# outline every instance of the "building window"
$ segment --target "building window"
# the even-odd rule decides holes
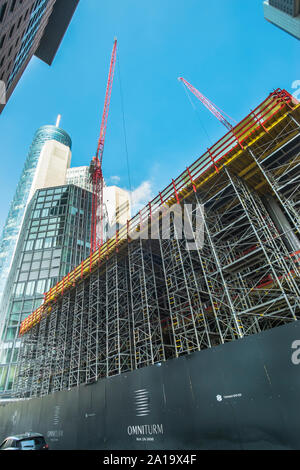
[[[13,12],[16,4],[16,0],[12,0],[10,11],[11,12]]]
[[[8,367],[0,367],[0,391],[3,391],[5,388],[6,380],[8,369]]]
[[[14,31],[15,25],[16,24],[14,24],[11,29],[9,35],[10,39],[11,38]]]
[[[15,297],[20,297],[22,296],[24,292],[25,284],[26,283],[22,282],[17,284],[15,293]]]
[[[14,378],[16,369],[16,366],[11,366],[9,372],[7,384],[7,390],[11,390],[13,385]]]
[[[32,312],[32,306],[33,308],[32,301],[30,300],[26,300],[25,302],[24,300],[23,312]]]
[[[42,249],[43,247],[43,240],[42,238],[37,240],[36,240],[35,244],[35,248],[36,250],[38,249]]]
[[[45,293],[46,283],[46,279],[42,280],[41,280],[37,282],[36,293],[37,294],[43,294]]]
[[[50,248],[52,247],[52,243],[53,239],[51,238],[47,238],[46,237],[45,242],[44,248]]]
[[[31,240],[26,243],[26,246],[25,250],[28,251],[32,251],[33,249],[34,242],[35,241]]]
[[[5,3],[4,3],[0,9],[0,23],[2,22],[6,11],[7,6],[7,2]]]
[[[7,328],[7,331],[5,339],[6,341],[10,341],[14,340],[17,332],[17,328],[15,327],[13,328]]]
[[[22,302],[14,302],[12,308],[12,313],[20,313],[22,309]]]
[[[26,287],[26,291],[25,295],[28,297],[33,296],[35,287],[35,281],[31,281],[29,282],[28,282]]]
[[[6,37],[6,34],[4,34],[1,39],[0,44],[0,50],[2,48]]]

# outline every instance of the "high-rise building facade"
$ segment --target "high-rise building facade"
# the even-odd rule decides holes
[[[4,314],[5,320],[0,345],[0,394],[7,397],[11,392],[20,343],[18,336],[20,322],[31,312],[43,302],[43,294],[90,254],[90,237],[92,193],[74,185],[65,185],[37,190],[28,205],[8,281],[6,285],[5,293],[7,300]]]
[[[4,82],[5,88],[0,87],[1,92],[6,94],[6,97],[0,96],[0,114],[4,108],[6,102],[9,98],[22,75],[32,56],[35,55],[48,64],[51,65],[60,44],[78,4],[80,0],[0,0],[0,81]]]
[[[264,13],[265,19],[287,32],[296,38],[300,40],[300,0],[264,0]]]
[[[66,184],[74,184],[78,186],[91,192],[93,191],[93,186],[92,182],[90,178],[89,167],[87,166],[79,166],[81,167],[77,167],[69,168],[67,171],[66,180]]]
[[[91,178],[90,172],[88,166],[81,166],[79,167],[72,167],[67,170],[66,180],[66,184],[73,184],[78,186],[88,191],[93,192],[93,184]],[[108,218],[107,205],[104,200],[103,211],[103,239],[106,240],[109,234],[109,222]],[[101,215],[99,213],[99,219],[97,227],[100,231],[100,220]],[[104,192],[106,187],[105,181],[103,179],[104,185]]]
[[[107,211],[108,219],[109,234],[113,234],[123,226],[125,226],[128,220],[130,220],[131,216],[130,193],[123,189],[116,186],[108,186],[104,188],[104,202]]]
[[[290,15],[295,17],[299,14],[300,2],[300,0],[269,0],[269,4],[274,7]]]
[[[47,181],[50,187],[49,181],[51,180],[51,170],[55,171],[55,177],[52,178],[52,185],[65,184],[65,179],[66,169],[61,169],[61,182],[57,182],[59,179],[59,170],[48,165],[49,170],[46,174],[50,175],[47,180],[45,180],[44,168],[48,161],[49,150],[49,146],[63,155],[65,166],[69,165],[72,142],[70,136],[62,129],[52,125],[44,126],[37,130],[32,143],[18,184],[0,240],[0,305],[14,252],[19,235],[22,222],[29,199],[34,193],[36,189],[43,187]],[[58,155],[56,161],[62,161]],[[0,309],[0,325],[2,315]]]

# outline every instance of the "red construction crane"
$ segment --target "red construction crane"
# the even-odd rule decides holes
[[[96,155],[91,161],[89,170],[91,179],[93,186],[92,211],[91,232],[91,252],[95,251],[100,246],[103,244],[103,192],[104,182],[102,170],[102,165],[105,139],[110,102],[115,66],[116,59],[117,39],[115,39],[111,58],[105,100],[103,113]]]
[[[194,87],[182,77],[179,77],[178,80],[182,82],[206,107],[217,118],[228,130],[232,130],[233,126],[224,116],[225,114],[232,122],[236,122],[232,118],[225,113],[202,94]]]

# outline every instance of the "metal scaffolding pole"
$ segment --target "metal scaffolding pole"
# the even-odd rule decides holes
[[[132,330],[134,361],[134,368],[138,368],[160,362],[165,360],[165,355],[163,341],[160,315],[157,295],[157,291],[153,264],[150,244],[139,240],[129,243],[128,248],[131,300],[132,322]]]
[[[57,341],[57,329],[58,317],[61,313],[61,302],[57,302],[53,305],[50,317],[48,319],[47,344],[45,350],[45,362],[40,395],[43,396],[49,394],[53,387],[54,376],[57,351],[56,347]]]
[[[251,224],[252,228],[257,240],[258,245],[261,249],[267,262],[277,286],[286,303],[289,312],[292,320],[297,320],[295,313],[295,303],[293,297],[283,288],[282,277],[280,277],[288,273],[282,265],[279,274],[274,266],[274,259],[277,255],[277,252],[274,253],[273,237],[268,233],[267,226],[257,209],[253,195],[245,184],[239,178],[233,178],[227,170],[225,170],[235,190],[240,203],[244,209]],[[282,254],[280,260],[282,261]]]
[[[36,349],[35,353],[34,362],[32,370],[32,386],[30,396],[35,397],[39,396],[41,390],[43,379],[44,371],[47,367],[46,356],[45,350],[46,351],[48,341],[47,334],[47,314],[45,311],[39,325]]]
[[[86,283],[82,282],[76,289],[74,315],[73,319],[71,348],[69,378],[69,388],[80,385],[85,379],[85,370],[83,369],[84,353],[85,345],[84,345],[87,328],[87,316],[85,312],[85,303],[87,300],[88,293],[86,289]]]
[[[58,324],[55,349],[56,349],[56,354],[54,368],[53,386],[52,391],[59,391],[68,387],[68,379],[67,375],[70,359],[70,335],[68,335],[68,323],[70,323],[69,318],[73,317],[74,307],[74,302],[73,293],[69,292],[65,293],[62,299],[59,318],[58,319]]]
[[[130,316],[128,306],[129,303],[128,294],[127,268],[125,260],[120,260],[118,254],[114,254],[107,262],[106,269],[106,350],[107,366],[106,377],[120,374],[124,372],[132,370],[131,333]]]

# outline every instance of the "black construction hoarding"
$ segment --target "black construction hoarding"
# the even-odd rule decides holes
[[[51,449],[155,450],[248,449],[300,449],[299,417],[300,383],[300,325],[298,321],[290,324],[250,337],[122,375],[100,380],[96,383],[53,394],[47,397],[0,405],[0,438],[31,431],[44,434]]]

